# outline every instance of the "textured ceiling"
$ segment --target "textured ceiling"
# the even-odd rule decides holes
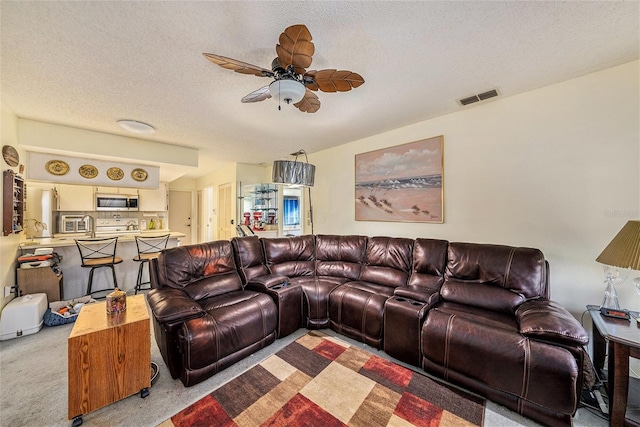
[[[158,131],[148,139],[200,149],[200,167],[187,176],[196,177],[230,162],[269,163],[303,147],[310,153],[462,109],[455,100],[495,88],[505,97],[639,59],[639,2],[290,2],[209,2],[1,1],[1,100],[20,117],[128,136],[115,122],[125,117],[153,124]],[[203,52],[215,53],[270,69],[279,35],[289,25],[305,23],[313,36],[315,52],[310,69],[339,68],[362,74],[366,84],[347,93],[317,93],[323,106],[315,114],[305,114],[288,105],[279,110],[274,99],[252,104],[241,104],[240,98],[272,80],[235,73],[212,64],[202,56]]]

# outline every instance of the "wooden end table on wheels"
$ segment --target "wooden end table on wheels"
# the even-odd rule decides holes
[[[79,314],[68,340],[68,415],[74,427],[82,424],[82,415],[139,392],[142,398],[148,396],[151,383],[151,366],[150,319],[144,295],[127,296],[126,302],[127,307],[125,312],[115,315],[107,315],[105,302],[90,304],[83,307]]]
[[[587,309],[593,321],[593,362],[596,369],[601,372],[603,368],[608,344],[608,384],[607,389],[609,397],[609,420],[610,426],[633,426],[640,427],[639,421],[626,418],[629,383],[629,357],[640,358],[640,323],[633,317],[629,320],[607,317],[600,314],[600,306],[588,305]]]

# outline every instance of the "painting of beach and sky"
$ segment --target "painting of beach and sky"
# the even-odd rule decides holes
[[[355,158],[355,219],[366,221],[431,222],[443,223],[443,135],[397,146],[359,154]]]

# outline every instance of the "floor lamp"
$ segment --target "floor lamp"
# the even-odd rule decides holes
[[[314,234],[313,215],[313,211],[311,199],[311,188],[314,184],[315,174],[315,166],[308,163],[308,158],[305,150],[301,149],[299,151],[290,154],[296,158],[292,161],[284,160],[273,161],[272,182],[286,184],[303,186],[308,188],[309,200],[309,216],[312,234]],[[298,161],[298,157],[302,155],[303,153],[305,157],[305,162]]]

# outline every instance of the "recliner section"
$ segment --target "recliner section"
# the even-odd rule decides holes
[[[434,375],[467,388],[528,417],[548,425],[570,425],[579,401],[583,375],[584,345],[589,341],[586,331],[562,306],[549,300],[549,266],[538,249],[468,243],[452,243],[439,239],[320,235],[269,239],[252,236],[169,249],[151,262],[150,273],[153,289],[147,295],[153,313],[156,341],[174,379],[180,377],[186,386],[195,384],[302,326],[309,329],[327,328],[373,346],[402,361],[417,366]]]

